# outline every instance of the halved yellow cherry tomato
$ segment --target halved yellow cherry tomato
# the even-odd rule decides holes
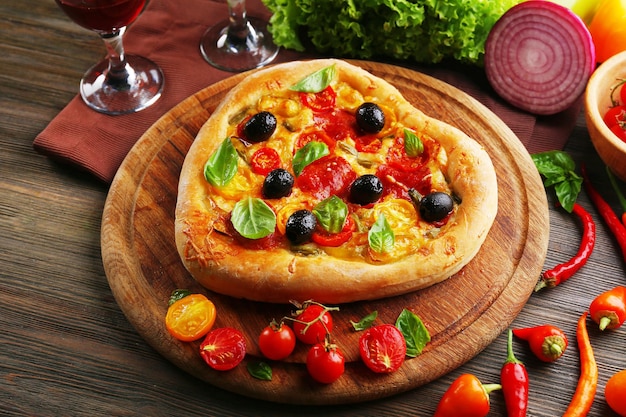
[[[191,294],[177,301],[169,306],[165,319],[166,327],[172,336],[182,341],[188,342],[197,340],[207,334],[214,324],[216,316],[216,312],[215,305],[202,294]]]

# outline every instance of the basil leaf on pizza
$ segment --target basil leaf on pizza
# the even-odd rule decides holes
[[[294,91],[309,93],[316,93],[320,92],[330,85],[335,76],[336,69],[335,64],[321,69],[309,75],[291,87],[289,88]]]
[[[296,176],[300,175],[305,167],[315,161],[329,154],[329,148],[325,143],[314,141],[312,141],[296,151],[292,163],[293,170]]]
[[[330,233],[338,233],[343,229],[348,213],[348,208],[345,202],[336,196],[333,195],[319,203],[313,210],[319,225],[326,231]]]
[[[236,175],[238,167],[238,154],[229,136],[221,144],[213,154],[209,158],[204,166],[204,178],[213,185],[219,187],[223,187]]]
[[[414,95],[408,101],[392,84],[355,65],[335,58],[280,64],[256,71],[239,80],[203,125],[189,149],[181,170],[175,221],[176,246],[184,266],[199,283],[214,292],[255,301],[285,303],[291,300],[313,300],[329,305],[394,296],[425,288],[455,275],[479,252],[495,219],[499,205],[495,169],[484,147],[455,127],[427,115],[416,106],[425,105]],[[252,119],[272,121],[261,125],[263,141],[237,139],[251,134]],[[407,318],[407,328],[415,327]]]
[[[276,225],[276,216],[273,210],[261,199],[257,198],[248,197],[236,203],[231,213],[231,221],[233,226],[238,233],[244,237],[250,239],[259,239],[265,237],[274,232]]]
[[[389,252],[393,249],[395,242],[395,235],[389,223],[381,212],[376,221],[370,229],[368,233],[368,240],[370,248],[376,252],[381,253]]]
[[[416,134],[408,129],[404,129],[404,137],[405,151],[408,157],[416,157],[422,154],[424,150],[424,146],[422,142]]]

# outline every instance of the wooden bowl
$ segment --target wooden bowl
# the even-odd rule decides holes
[[[592,75],[588,83],[585,94],[585,113],[587,127],[593,144],[603,162],[612,169],[613,173],[622,180],[626,182],[626,142],[622,141],[608,128],[603,120],[603,116],[611,106],[611,89],[619,83],[618,79],[626,79],[626,50],[610,58],[600,65]],[[618,99],[620,94],[614,94],[614,98]]]

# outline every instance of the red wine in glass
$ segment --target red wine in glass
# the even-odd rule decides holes
[[[163,75],[161,69],[153,62],[141,56],[125,54],[122,39],[125,28],[138,17],[144,7],[146,0],[55,0],[61,9],[76,23],[99,34],[104,41],[108,54],[107,59],[97,64],[86,72],[81,80],[80,89],[81,96],[87,105],[100,112],[113,115],[132,113],[143,109],[154,103],[161,95],[163,87]]]

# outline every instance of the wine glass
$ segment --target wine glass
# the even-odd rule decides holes
[[[61,9],[76,23],[99,34],[105,43],[108,58],[91,67],[81,79],[80,88],[81,97],[89,107],[105,114],[116,115],[136,112],[153,104],[161,95],[164,83],[162,70],[153,62],[141,56],[125,54],[122,39],[126,27],[136,19],[144,7],[146,0],[55,0]]]
[[[236,72],[248,70],[266,65],[276,57],[279,48],[273,43],[271,34],[267,30],[265,21],[254,17],[248,17],[246,11],[245,0],[227,0],[229,12],[229,19],[209,28],[203,35],[200,42],[200,49],[203,56],[210,64],[221,70]]]

